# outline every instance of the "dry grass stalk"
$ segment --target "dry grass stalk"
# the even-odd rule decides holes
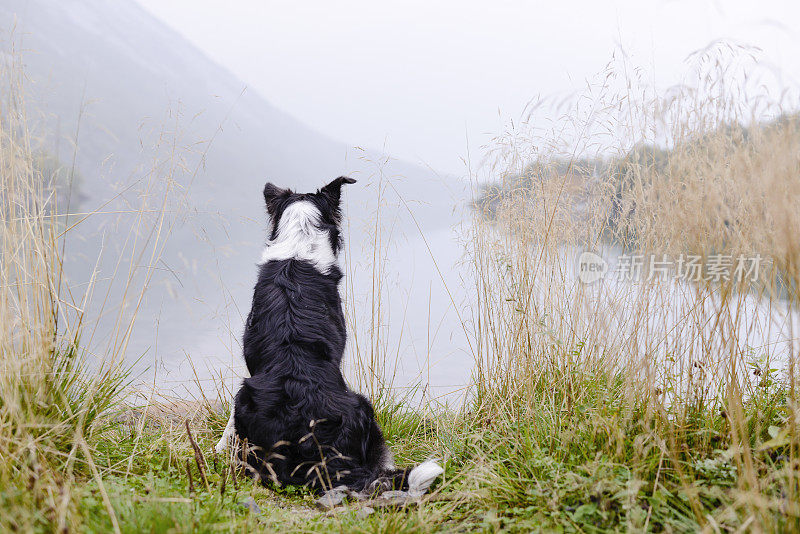
[[[206,476],[205,469],[206,463],[202,451],[194,439],[191,432],[189,421],[185,420],[184,422],[188,438],[193,450],[195,462],[198,468],[199,474],[202,481],[205,486],[207,491],[210,491],[210,487]]]
[[[187,458],[185,461],[185,467],[187,475],[188,485],[188,490],[191,495],[195,494],[195,490],[191,468],[190,460]]]

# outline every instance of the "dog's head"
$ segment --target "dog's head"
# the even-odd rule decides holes
[[[314,193],[296,193],[288,189],[283,189],[271,183],[266,184],[263,191],[264,198],[271,225],[269,239],[270,243],[285,239],[302,240],[304,236],[310,239],[322,233],[326,234],[333,254],[337,256],[342,244],[340,227],[341,219],[341,187],[345,184],[352,184],[357,181],[348,177],[338,177]]]

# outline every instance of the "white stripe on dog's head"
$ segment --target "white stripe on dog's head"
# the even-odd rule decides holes
[[[261,264],[278,260],[295,259],[310,262],[321,274],[327,274],[332,266],[336,264],[337,259],[331,245],[331,240],[327,230],[320,228],[320,221],[321,215],[317,207],[310,201],[303,200],[294,202],[287,207],[280,216],[275,239],[268,242],[261,256]]]

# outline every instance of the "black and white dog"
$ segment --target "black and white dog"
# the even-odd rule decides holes
[[[261,480],[291,485],[305,485],[318,493],[343,485],[356,492],[396,489],[422,494],[442,470],[434,461],[427,461],[412,470],[396,469],[371,405],[365,397],[348,389],[340,370],[346,339],[346,327],[338,285],[343,275],[336,261],[342,245],[340,200],[342,185],[356,183],[352,178],[338,177],[315,193],[299,194],[267,183],[263,192],[271,225],[269,238],[261,257],[259,273],[243,338],[244,358],[251,377],[244,380],[235,400],[231,418],[216,450],[223,451],[234,433],[249,445],[244,461]]]

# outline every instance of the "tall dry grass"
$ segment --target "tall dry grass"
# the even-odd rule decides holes
[[[163,172],[163,158],[139,182],[139,203],[127,207],[127,234],[114,270],[114,281],[123,288],[124,303],[107,303],[110,290],[97,283],[99,258],[85,270],[85,279],[73,280],[64,265],[70,239],[78,239],[88,217],[105,217],[107,204],[80,214],[69,208],[75,163],[59,166],[42,164],[43,142],[32,129],[24,96],[25,78],[20,56],[15,51],[3,57],[0,67],[0,220],[0,484],[0,528],[29,531],[44,528],[66,531],[78,524],[76,489],[89,479],[98,486],[112,529],[119,532],[119,524],[103,483],[103,468],[94,461],[101,434],[115,423],[111,412],[125,397],[130,376],[123,359],[139,307],[175,219],[170,216],[178,165],[168,166],[169,172]],[[98,302],[115,320],[102,354],[88,352],[95,324],[88,324],[87,309]],[[95,297],[94,290],[104,291],[105,299]],[[174,147],[164,158],[174,157]]]
[[[615,64],[550,128],[542,129],[534,108],[528,120],[513,125],[495,142],[493,175],[498,183],[483,190],[469,249],[475,272],[477,303],[474,313],[476,354],[476,424],[486,429],[485,484],[501,503],[568,527],[723,531],[741,529],[763,532],[800,528],[800,446],[797,377],[798,237],[800,230],[800,121],[785,110],[796,109],[796,98],[765,95],[755,76],[758,66],[750,51],[721,45],[696,55],[687,83],[660,93],[625,61]],[[716,255],[764,258],[758,279],[703,279],[692,283],[676,279],[676,263],[680,257],[697,256],[702,265],[714,264]],[[585,285],[578,280],[577,256],[585,250],[601,254],[612,269],[603,281]],[[641,255],[646,259],[638,282],[622,280],[613,271],[620,255]],[[650,276],[647,258],[672,261],[671,271]]]
[[[20,489],[18,495],[4,494],[5,499],[26,501],[31,510],[40,507],[54,524],[66,527],[71,505],[69,496],[75,469],[96,471],[86,438],[97,415],[108,407],[125,376],[100,372],[97,381],[83,375],[82,356],[78,347],[80,331],[75,320],[77,307],[59,298],[59,289],[62,284],[62,267],[59,235],[64,226],[58,220],[54,186],[35,164],[33,141],[28,132],[22,92],[22,77],[19,65],[4,63],[2,80],[6,81],[0,113],[0,175],[3,179],[0,194],[1,251],[0,344],[2,370],[0,374],[0,476],[3,487]],[[35,517],[12,517],[26,507],[4,502],[6,525],[23,525],[34,528]]]

